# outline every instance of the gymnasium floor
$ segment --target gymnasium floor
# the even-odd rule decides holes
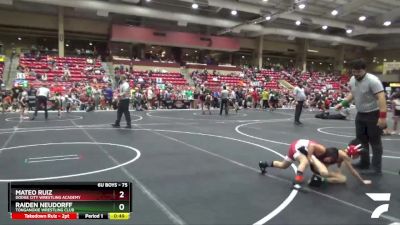
[[[116,117],[116,112],[65,113],[59,120],[54,112],[49,114],[49,120],[45,121],[41,112],[35,121],[28,120],[20,121],[17,114],[0,115],[0,195],[2,200],[0,206],[0,224],[224,224],[389,224],[400,221],[400,177],[398,173],[400,168],[400,135],[383,137],[384,153],[383,165],[384,171],[382,177],[370,177],[373,181],[372,186],[362,186],[350,174],[347,185],[330,185],[326,187],[311,189],[307,187],[301,192],[292,189],[291,181],[294,176],[294,168],[284,170],[270,169],[265,177],[260,175],[257,163],[261,160],[279,160],[285,155],[291,141],[301,138],[313,139],[328,146],[344,147],[352,138],[355,121],[332,121],[315,119],[313,113],[304,112],[301,119],[304,126],[293,125],[293,110],[278,110],[273,112],[242,110],[236,115],[220,116],[214,110],[212,115],[203,115],[198,111],[171,111],[131,112],[134,125],[132,130],[110,128]],[[132,220],[122,222],[82,220],[78,221],[11,221],[7,212],[7,183],[11,181],[37,181],[41,180],[58,182],[65,181],[131,181],[134,185]],[[371,219],[371,213],[384,202],[374,202],[365,193],[391,193],[389,208],[379,219]],[[36,158],[75,155],[78,157],[69,160],[29,163]],[[125,125],[124,119],[120,125]]]

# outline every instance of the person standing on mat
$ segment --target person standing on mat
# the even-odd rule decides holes
[[[302,81],[301,81],[297,83],[299,85],[294,88],[294,96],[296,101],[295,116],[295,122],[294,120],[295,125],[302,125],[302,123],[300,121],[300,117],[303,107],[304,102],[306,99],[305,91],[304,90]]]
[[[42,83],[41,87],[39,87],[36,93],[36,106],[34,114],[31,120],[34,120],[36,117],[40,106],[43,105],[43,106],[45,113],[45,119],[47,120],[48,118],[47,103],[49,96],[50,91],[45,83]]]
[[[227,89],[226,90],[226,86],[223,86],[223,90],[221,92],[221,100],[220,111],[220,115],[222,115],[222,112],[225,106],[225,115],[228,115],[228,101],[229,93]]]
[[[356,133],[356,138],[360,140],[365,150],[360,157],[360,162],[354,166],[360,169],[367,169],[362,173],[373,175],[380,175],[382,170],[382,155],[383,151],[381,138],[382,130],[386,128],[387,124],[386,118],[387,116],[387,108],[385,95],[383,86],[380,80],[374,75],[366,72],[366,62],[362,59],[352,61],[351,68],[352,76],[349,82],[350,90],[351,91],[340,104],[339,104],[334,107],[338,110],[349,105],[350,102],[354,100],[356,105],[357,113],[355,121]],[[371,144],[373,153],[372,160],[372,170],[370,170],[370,163],[369,144]]]
[[[118,99],[119,99],[117,111],[117,119],[114,124],[111,125],[115,128],[119,128],[120,127],[120,123],[123,113],[125,116],[125,118],[127,125],[125,128],[131,128],[131,119],[129,110],[130,96],[130,89],[129,84],[126,80],[126,76],[122,75],[120,78],[120,82]]]

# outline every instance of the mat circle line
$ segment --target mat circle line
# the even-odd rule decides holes
[[[28,129],[39,129],[56,128],[62,128],[77,127],[75,126],[50,126],[46,127],[19,127],[17,128],[21,130]],[[106,126],[110,126],[111,123],[107,123],[105,124],[93,124],[87,125],[81,124],[83,125],[78,125],[78,127],[84,126],[87,127],[95,127]],[[138,115],[130,115],[133,116],[137,117],[139,118],[131,121],[131,122],[135,122],[143,120],[143,117]],[[12,128],[3,128],[5,129],[0,129],[0,131],[13,131],[16,129]],[[45,122],[43,121],[35,121],[38,122]],[[49,120],[52,121],[56,121],[54,120]],[[32,122],[31,120],[30,122]],[[35,122],[34,120],[33,122]],[[1,132],[0,134],[2,134]]]
[[[317,131],[324,134],[334,136],[350,138],[355,138],[355,136],[341,134],[337,134],[335,133],[324,131],[327,129],[355,129],[355,127],[320,127],[322,128],[317,128]],[[400,141],[400,139],[386,138],[382,138],[382,140],[389,141]]]
[[[176,117],[160,116],[151,114],[154,112],[148,112],[145,114],[149,117],[159,118],[164,119],[184,120],[194,121],[201,120],[210,120],[210,118],[180,118]],[[226,120],[226,117],[221,117],[221,119],[216,119],[214,120],[229,121],[235,121],[234,119],[232,120]],[[242,116],[239,117],[247,117],[249,115],[245,113],[240,115],[244,115]],[[229,115],[236,115],[234,114],[229,114],[228,113],[228,118],[232,118],[233,117],[229,117]],[[158,111],[161,112],[169,112],[167,111]],[[214,115],[219,115],[219,113],[215,114],[211,114]],[[238,118],[239,116],[234,116]],[[253,120],[248,120],[251,121],[255,121]],[[201,115],[196,115],[199,116]],[[194,116],[194,113],[193,114]]]
[[[37,122],[35,123],[40,122],[57,121],[59,122],[64,121],[68,121],[79,120],[83,119],[83,116],[73,116],[77,118],[73,118],[67,119],[69,118],[63,119],[58,119],[54,120],[52,119],[41,121],[30,120],[30,117],[29,120],[23,120],[21,121],[25,123],[28,122],[30,123]],[[20,117],[10,117],[5,119],[6,122],[21,122]]]
[[[203,114],[195,112],[192,114],[195,116],[206,116],[204,117],[215,115],[219,115],[218,113],[216,114],[210,114],[212,115],[207,114],[206,110],[205,113],[206,114]],[[249,115],[246,113],[241,113],[239,114],[233,113],[228,115],[231,115],[229,116],[242,117],[246,117]]]
[[[258,122],[253,122],[239,125],[235,127],[235,131],[240,134],[244,136],[246,136],[255,139],[267,142],[284,145],[288,146],[291,144],[289,143],[281,142],[273,140],[266,139],[250,135],[245,133],[239,130],[241,129],[238,128],[254,124],[264,123],[267,121],[256,121]],[[400,157],[398,156],[386,155],[382,155],[382,158],[395,159],[400,159]],[[352,128],[350,127],[349,127],[347,128]]]
[[[66,175],[48,177],[34,178],[29,178],[7,179],[0,179],[0,183],[5,182],[20,182],[41,181],[46,180],[63,179],[67,178],[83,176],[88,175],[100,173],[116,169],[127,165],[132,163],[141,157],[141,152],[137,149],[129,146],[118,144],[111,143],[91,142],[60,142],[58,143],[52,143],[36,144],[16,146],[3,148],[0,149],[0,152],[7,150],[14,149],[18,149],[23,148],[40,146],[59,145],[102,145],[115,146],[129,149],[136,152],[136,156],[132,159],[123,163],[110,167],[103,169],[86,172]]]
[[[273,153],[277,155],[282,158],[285,158],[285,156],[274,150],[264,146],[251,142],[230,137],[204,133],[200,133],[184,131],[167,130],[157,129],[123,129],[129,131],[144,131],[165,132],[176,133],[196,135],[213,137],[218,138],[236,141],[258,147],[265,150]],[[298,193],[298,190],[292,189],[292,190],[282,203],[260,220],[254,224],[263,224],[267,222],[273,218],[286,208],[294,199]],[[43,132],[48,131],[62,131],[75,130],[82,129],[82,127],[74,127],[76,128],[54,129],[46,129],[34,130],[37,131]],[[115,128],[102,128],[86,127],[83,129],[92,130],[115,130]],[[291,166],[296,174],[297,167],[293,164]],[[24,132],[33,132],[31,131],[21,131]],[[5,182],[4,180],[0,180],[0,182]],[[22,132],[18,130],[14,132]],[[12,146],[8,148],[13,148]],[[73,176],[78,176],[77,174]],[[88,142],[91,143],[93,142]],[[110,170],[112,169],[107,169]],[[51,178],[46,178],[49,179]]]

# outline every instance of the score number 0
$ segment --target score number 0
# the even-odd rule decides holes
[[[125,198],[125,197],[124,193],[125,195],[124,191],[120,191],[119,194],[119,198],[121,199]],[[119,204],[119,210],[123,211],[125,209],[125,205],[123,204]]]

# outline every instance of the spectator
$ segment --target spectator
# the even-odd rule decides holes
[[[263,105],[263,109],[267,109],[269,107],[268,103],[269,97],[269,93],[267,89],[268,88],[265,88],[262,93],[262,99]]]
[[[392,130],[391,134],[396,134],[397,129],[399,117],[400,117],[400,92],[399,92],[392,96],[393,114],[393,132]],[[399,136],[400,134],[400,133],[397,133]]]
[[[103,95],[108,106],[108,109],[111,109],[111,107],[113,99],[113,91],[111,87],[111,84],[108,84],[108,87],[103,91]]]

